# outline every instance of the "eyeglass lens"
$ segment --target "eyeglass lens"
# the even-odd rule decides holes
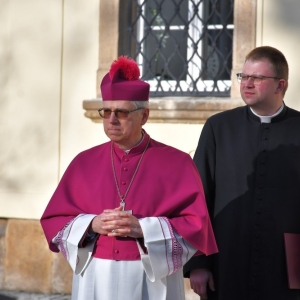
[[[264,77],[262,76],[247,75],[243,74],[238,74],[237,78],[239,83],[247,83],[248,79],[252,79],[250,80],[254,82],[253,83],[257,85],[261,83]]]
[[[113,111],[110,109],[101,109],[100,111],[99,109],[99,114],[104,118],[108,118],[110,117],[112,112],[114,112],[115,116],[118,118],[123,119],[128,117],[129,111],[120,109],[117,109]]]

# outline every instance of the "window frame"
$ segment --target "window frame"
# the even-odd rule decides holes
[[[150,98],[150,115],[149,122],[162,123],[204,123],[208,117],[218,112],[240,106],[244,104],[240,97],[239,88],[235,74],[239,72],[243,67],[245,55],[255,47],[256,33],[256,16],[257,0],[235,0],[234,7],[234,24],[233,49],[233,57],[231,77],[232,84],[231,87],[230,97],[162,97]],[[120,1],[126,0],[110,0],[109,2],[100,0],[99,34],[99,63],[97,73],[97,99],[83,100],[83,107],[86,111],[85,116],[96,122],[102,122],[97,111],[101,104],[101,95],[99,87],[103,77],[108,71],[112,61],[118,57],[119,37],[119,13]]]
[[[192,97],[229,97],[231,84],[229,69],[231,70],[232,59],[224,65],[223,63],[226,58],[232,58],[232,48],[229,54],[221,46],[226,47],[224,42],[227,37],[232,41],[234,27],[232,18],[234,13],[230,10],[225,12],[223,8],[229,6],[222,3],[216,12],[209,10],[210,1],[196,0],[176,3],[163,2],[160,12],[153,8],[151,9],[151,5],[160,5],[154,0],[135,0],[124,0],[120,2],[119,45],[119,55],[128,55],[134,58],[140,66],[142,79],[150,83],[150,97]],[[223,28],[222,21],[226,19],[232,21]],[[176,51],[170,46],[175,44]],[[175,5],[179,6],[184,10],[179,12],[179,7]],[[213,37],[217,32],[218,38]],[[178,11],[175,18],[174,11]],[[211,47],[210,43],[217,43]],[[214,20],[220,14],[222,15]]]

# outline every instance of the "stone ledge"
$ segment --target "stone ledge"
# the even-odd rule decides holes
[[[0,300],[24,300],[28,299],[33,300],[71,300],[71,295],[67,294],[45,294],[29,293],[16,291],[12,291],[0,290]]]
[[[148,122],[153,123],[194,123],[203,124],[211,116],[219,112],[234,108],[239,106],[243,106],[244,102],[240,99],[222,98],[196,98],[178,97],[174,98],[170,97],[165,97],[163,98],[150,98],[150,114]],[[102,98],[95,98],[97,99],[85,100],[83,102],[83,107],[86,111],[84,115],[92,120],[93,122],[98,123],[103,122],[97,111],[102,105]]]

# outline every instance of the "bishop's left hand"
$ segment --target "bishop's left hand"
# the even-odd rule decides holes
[[[109,236],[124,237],[140,238],[144,236],[139,222],[137,218],[130,213],[122,210],[121,206],[115,209],[107,209],[103,211],[105,213],[101,216],[101,220],[105,225],[102,227],[110,233],[106,234]]]

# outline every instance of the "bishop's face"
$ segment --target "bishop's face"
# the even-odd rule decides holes
[[[121,113],[118,119],[114,112],[112,112],[108,118],[103,118],[103,122],[104,130],[109,139],[117,144],[121,149],[127,150],[138,144],[141,139],[142,135],[142,127],[147,121],[149,114],[149,109],[145,108],[136,110],[138,108],[130,101],[103,101],[103,108],[108,109],[112,111],[118,110],[118,109],[122,110],[131,111],[126,118],[121,118]]]
[[[243,99],[245,103],[249,105],[257,114],[264,116],[271,115],[275,113],[280,107],[282,103],[283,97],[281,93],[283,88],[285,84],[283,79],[277,80],[278,79],[268,78],[264,79],[259,85],[254,84],[253,80],[250,77],[246,82],[240,84],[240,92]],[[248,60],[244,65],[242,73],[248,75],[259,75],[271,77],[277,77],[273,69],[271,64],[268,60],[264,60],[256,61]]]

